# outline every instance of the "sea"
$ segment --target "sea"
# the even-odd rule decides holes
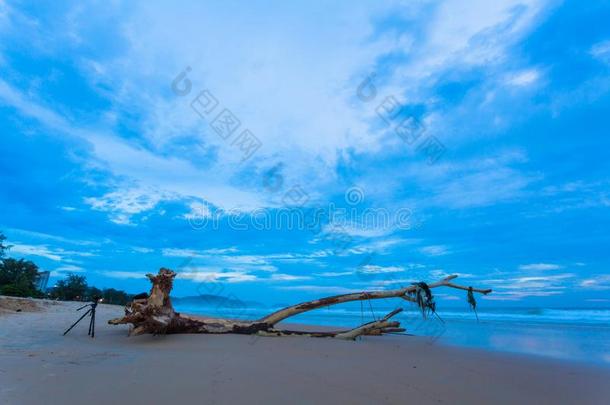
[[[407,339],[411,336],[422,336],[429,339],[430,343],[461,346],[596,364],[610,367],[610,308],[480,308],[476,314],[468,308],[460,309],[445,308],[438,311],[438,316],[432,315],[424,319],[418,307],[408,307],[393,319],[400,321],[402,327],[407,329],[403,336]],[[308,312],[290,318],[288,322],[293,323],[350,328],[381,317],[396,307],[376,307],[368,302],[339,305]],[[195,305],[176,305],[176,310],[180,312],[238,319],[257,319],[279,308],[250,305],[245,306]]]

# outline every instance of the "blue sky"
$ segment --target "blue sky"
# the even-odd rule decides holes
[[[368,2],[216,2],[204,5],[193,2],[27,2],[0,0],[0,227],[13,245],[11,256],[30,258],[58,279],[72,272],[86,275],[90,284],[139,292],[149,287],[143,275],[164,266],[177,270],[176,296],[215,293],[271,303],[290,302],[342,292],[388,287],[460,273],[462,283],[495,288],[485,305],[608,306],[610,286],[608,251],[610,216],[609,166],[610,48],[610,1],[390,1]],[[439,290],[441,305],[465,305],[463,294]],[[289,226],[287,217],[320,218],[312,227]],[[240,124],[223,126],[227,117]]]

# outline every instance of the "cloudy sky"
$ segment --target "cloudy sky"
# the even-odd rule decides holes
[[[268,302],[289,302],[335,293],[383,288],[459,273],[462,283],[493,287],[487,305],[609,306],[610,147],[608,114],[610,99],[610,3],[542,0],[274,2],[137,2],[103,1],[46,3],[0,0],[0,230],[10,239],[12,257],[26,257],[53,274],[52,282],[71,272],[86,275],[90,284],[139,292],[149,287],[143,275],[167,266],[179,272],[175,295],[215,293]],[[447,292],[438,299],[452,306],[463,294]]]

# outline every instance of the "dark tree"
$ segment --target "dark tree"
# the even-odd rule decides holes
[[[6,251],[11,247],[6,245],[3,243],[7,240],[6,239],[5,235],[1,232],[0,233],[0,260],[4,258]]]
[[[58,281],[51,294],[55,298],[62,300],[81,300],[86,297],[87,288],[88,288],[85,276],[81,276],[74,274],[69,274],[66,279]]]
[[[87,290],[85,294],[85,298],[90,301],[92,301],[96,299],[102,298],[103,294],[102,290],[99,289],[93,286],[87,288]]]
[[[36,290],[35,283],[38,271],[37,265],[30,261],[22,259],[17,260],[12,258],[2,259],[0,266],[0,292],[6,295],[21,296],[25,297],[30,296],[38,297],[43,294]]]
[[[112,288],[102,290],[102,296],[105,303],[110,304],[121,305],[125,305],[131,300],[131,296],[125,292],[120,290],[113,289]]]

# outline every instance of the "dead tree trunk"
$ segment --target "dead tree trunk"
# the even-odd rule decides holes
[[[351,330],[328,332],[307,332],[276,329],[274,325],[287,318],[311,310],[347,302],[373,299],[400,298],[412,302],[419,302],[420,298],[416,295],[421,287],[417,284],[399,289],[355,293],[333,296],[299,304],[279,310],[258,320],[235,320],[220,318],[207,318],[181,314],[174,311],[170,298],[170,294],[176,273],[163,267],[157,275],[147,274],[153,286],[148,298],[137,299],[126,305],[124,317],[110,320],[108,324],[131,324],[130,335],[151,334],[202,333],[223,334],[229,333],[244,334],[256,334],[264,336],[286,336],[295,335],[317,337],[330,337],[344,339],[353,339],[363,335],[380,335],[387,333],[404,331],[399,322],[389,320],[403,309],[398,308],[379,320],[367,323]],[[491,289],[478,289],[458,285],[450,282],[458,276],[454,275],[426,286],[427,288],[448,287],[486,294],[491,293]]]

